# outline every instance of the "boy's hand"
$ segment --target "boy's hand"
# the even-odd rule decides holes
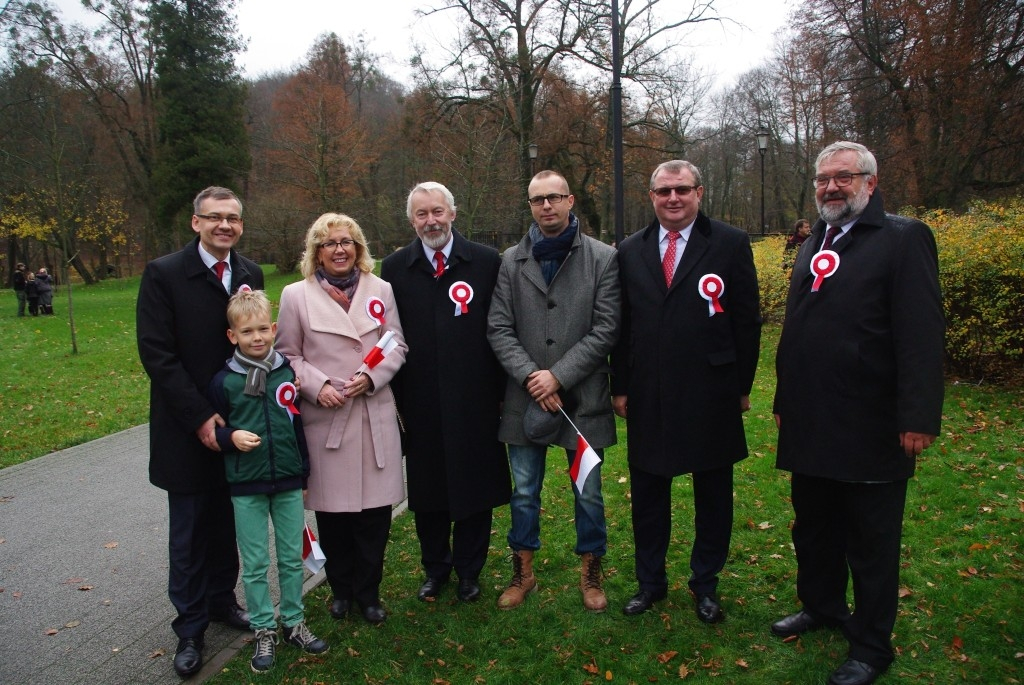
[[[250,452],[261,444],[261,439],[258,435],[248,431],[242,430],[235,430],[231,436],[232,442],[237,449],[242,452]]]

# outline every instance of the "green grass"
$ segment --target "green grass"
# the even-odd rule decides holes
[[[412,517],[405,513],[394,522],[381,595],[391,617],[376,629],[354,618],[334,623],[326,610],[330,591],[321,587],[306,598],[310,627],[333,646],[329,654],[314,658],[282,644],[274,670],[257,678],[248,669],[248,649],[229,663],[213,683],[629,683],[687,681],[733,683],[822,683],[846,654],[842,636],[825,630],[788,643],[770,636],[768,624],[795,609],[795,567],[789,532],[788,476],[774,469],[775,430],[769,413],[774,384],[772,360],[779,328],[768,327],[747,425],[751,457],[736,470],[734,532],[730,559],[719,587],[728,619],[713,628],[697,622],[686,588],[687,562],[692,536],[692,488],[689,478],[676,479],[674,542],[669,554],[670,597],[644,616],[626,618],[620,608],[635,589],[624,441],[607,451],[603,479],[609,529],[609,551],[605,564],[609,611],[592,616],[581,607],[569,484],[561,454],[552,453],[543,499],[542,548],[537,557],[540,588],[520,609],[503,613],[493,606],[510,573],[505,538],[509,524],[507,507],[496,510],[490,557],[483,576],[484,598],[471,606],[457,602],[449,585],[437,603],[423,604],[414,597],[422,578]],[[1024,515],[1024,401],[1019,389],[948,383],[942,437],[924,456],[909,490],[903,545],[902,595],[894,640],[900,656],[880,683],[1021,683],[1024,670],[1024,569],[1021,544]],[[137,279],[75,289],[80,355],[71,356],[64,297],[55,302],[61,317],[17,320],[12,291],[0,295],[0,316],[5,330],[0,359],[6,374],[0,408],[3,465],[9,464],[145,422],[148,382],[136,357],[133,321]],[[295,275],[268,277],[272,300]]]

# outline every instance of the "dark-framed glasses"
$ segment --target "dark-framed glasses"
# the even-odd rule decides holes
[[[323,243],[319,246],[330,251],[335,250],[339,245],[344,248],[350,248],[357,242],[352,239],[347,238],[340,241],[329,240]]]
[[[854,177],[859,176],[868,176],[873,174],[866,172],[858,172],[854,173],[848,172],[843,172],[832,176],[824,175],[820,175],[813,177],[812,182],[813,186],[817,188],[823,188],[828,186],[830,181],[833,181],[837,187],[845,187],[851,185]]]
[[[571,195],[559,194],[548,194],[550,195],[536,196],[528,198],[529,205],[534,206],[542,206],[546,202],[553,206],[559,204]]]
[[[242,224],[242,218],[238,215],[201,214],[195,216],[218,225],[225,221],[231,226],[236,227]]]
[[[657,196],[663,198],[669,198],[674,191],[679,197],[687,197],[693,190],[700,186],[680,185],[681,186],[667,187],[661,187],[653,189],[652,192]]]

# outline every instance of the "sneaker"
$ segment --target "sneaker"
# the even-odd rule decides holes
[[[255,631],[255,640],[254,655],[250,661],[250,665],[253,672],[258,673],[262,673],[267,671],[274,666],[275,658],[275,646],[278,642],[278,636],[276,630],[270,629],[259,629]]]
[[[329,648],[325,641],[316,637],[308,628],[303,621],[293,627],[284,627],[284,638],[286,642],[299,648],[308,653],[315,654],[321,654],[327,652]]]

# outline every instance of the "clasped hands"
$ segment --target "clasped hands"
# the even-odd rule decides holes
[[[337,408],[343,406],[348,399],[367,393],[373,389],[373,383],[369,376],[364,373],[360,373],[344,383],[341,391],[333,387],[329,381],[325,382],[317,396],[317,401],[321,406],[329,408]]]

